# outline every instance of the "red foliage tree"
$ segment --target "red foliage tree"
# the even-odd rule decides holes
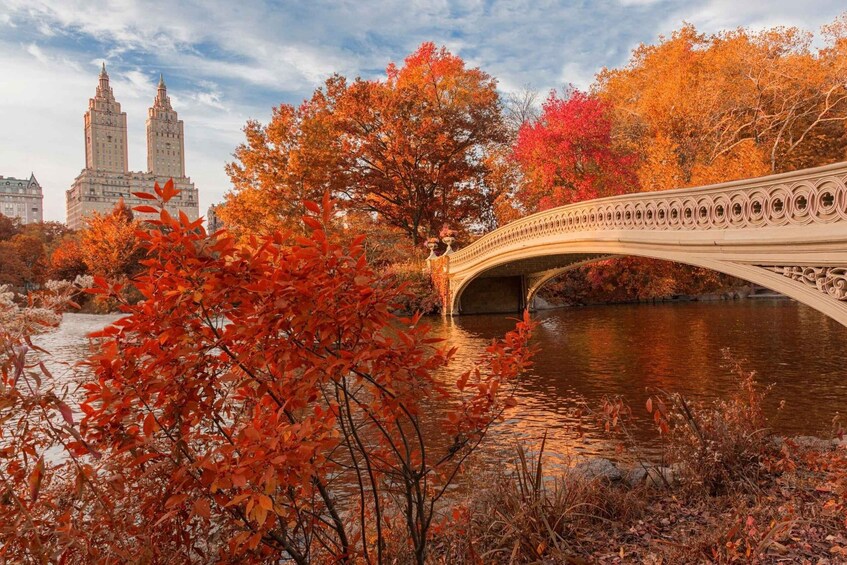
[[[490,172],[486,158],[494,146],[507,140],[495,80],[480,70],[466,68],[464,60],[428,42],[406,58],[402,67],[388,65],[386,81],[354,81],[338,100],[337,110],[351,199],[356,206],[375,211],[389,223],[405,231],[417,246],[428,235],[435,235],[444,223],[460,226],[483,221],[493,199],[487,177]]]
[[[526,214],[587,199],[638,191],[634,156],[616,149],[611,136],[612,124],[605,104],[596,98],[574,90],[567,98],[560,98],[553,91],[542,107],[540,119],[524,124],[519,131],[513,154],[524,172],[524,182],[515,195]]]

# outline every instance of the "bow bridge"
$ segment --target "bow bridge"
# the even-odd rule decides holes
[[[530,304],[538,289],[552,278],[578,266],[616,256],[639,256],[678,262],[719,271],[776,291],[818,310],[847,326],[847,162],[833,165],[746,180],[694,188],[632,194],[588,201],[535,213],[489,233],[467,247],[432,260],[433,276],[441,286],[445,314],[518,312]]]

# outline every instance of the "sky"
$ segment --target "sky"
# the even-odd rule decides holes
[[[536,0],[493,1],[483,0],[317,0],[303,1],[239,0],[0,0],[0,175],[27,178],[32,171],[44,189],[45,220],[65,220],[65,193],[84,165],[83,116],[95,91],[100,64],[105,61],[115,96],[127,114],[130,171],[146,170],[145,115],[155,96],[159,74],[163,72],[173,106],[185,124],[186,171],[199,189],[202,215],[210,204],[220,202],[230,186],[224,167],[243,138],[242,128],[249,118],[267,122],[275,105],[300,102],[333,73],[379,79],[389,61],[400,62],[426,40],[441,45],[497,78],[504,94],[527,87],[543,92],[569,84],[586,89],[601,68],[624,66],[639,43],[652,43],[689,21],[703,33],[745,27],[756,30],[778,26],[797,26],[814,32],[847,9],[843,0],[576,0],[570,1]]]

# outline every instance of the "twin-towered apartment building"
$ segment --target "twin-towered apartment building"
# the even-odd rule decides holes
[[[180,194],[168,203],[167,209],[172,212],[182,211],[192,220],[199,216],[198,192],[190,178],[185,173],[184,126],[171,104],[163,78],[159,82],[156,97],[147,117],[147,172],[129,171],[128,162],[127,116],[114,96],[104,64],[100,73],[95,96],[89,100],[89,107],[84,117],[86,165],[66,192],[67,226],[73,229],[83,228],[85,216],[93,212],[108,213],[122,197],[130,208],[142,202],[132,192],[153,192],[154,181],[162,184],[172,177]],[[135,214],[143,220],[146,214]]]

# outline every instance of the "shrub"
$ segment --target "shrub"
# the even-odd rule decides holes
[[[647,406],[667,441],[667,454],[670,462],[676,464],[676,471],[691,484],[698,485],[711,494],[723,493],[736,488],[755,490],[767,456],[775,450],[763,408],[763,401],[771,387],[761,388],[755,380],[755,372],[746,370],[724,350],[724,354],[737,378],[736,387],[728,398],[708,405],[688,401],[679,393],[662,393],[647,400]]]
[[[383,274],[390,285],[404,285],[405,291],[404,295],[399,298],[397,303],[400,312],[409,315],[416,313],[424,315],[430,315],[440,313],[442,306],[441,300],[431,278],[426,261],[421,260],[417,261],[408,261],[387,266],[383,268]]]
[[[581,562],[575,558],[585,540],[593,537],[591,529],[612,520],[623,520],[639,513],[641,504],[637,492],[610,483],[601,477],[590,477],[584,473],[559,469],[553,475],[543,467],[545,440],[533,457],[519,444],[511,473],[496,473],[493,478],[471,492],[468,506],[458,506],[449,527],[438,540],[440,563],[562,563]]]

